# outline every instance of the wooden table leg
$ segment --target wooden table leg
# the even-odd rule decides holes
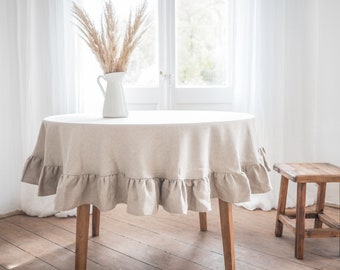
[[[92,236],[94,237],[99,236],[100,222],[100,211],[97,207],[93,205],[92,208]]]
[[[207,231],[207,217],[206,212],[199,212],[199,217],[200,227],[200,231]]]
[[[285,214],[286,204],[287,193],[288,187],[288,179],[283,176],[282,175],[281,180],[278,205],[276,218],[275,235],[276,237],[280,237],[282,236],[283,226],[282,222],[279,219],[280,214]]]
[[[325,200],[326,187],[326,183],[318,183],[318,189],[316,205],[316,214],[323,213],[324,210]],[[316,217],[314,223],[314,228],[322,228],[322,221],[319,220],[318,217]]]
[[[232,203],[226,202],[222,200],[219,199],[219,204],[220,218],[222,237],[223,248],[224,256],[225,270],[234,270],[235,268],[235,263],[234,240],[233,223],[232,212]]]
[[[296,216],[296,222],[295,243],[295,257],[298,259],[303,259],[304,250],[305,222],[305,211],[306,189],[306,183],[298,183],[297,186],[297,195]]]
[[[77,207],[76,233],[76,244],[75,265],[75,269],[78,270],[86,270],[87,255],[88,241],[89,225],[89,221],[90,205],[89,204],[85,204]]]

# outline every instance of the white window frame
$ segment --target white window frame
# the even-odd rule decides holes
[[[136,109],[140,110],[149,109],[201,109],[226,110],[230,110],[233,97],[233,41],[231,42],[229,54],[231,61],[231,84],[227,87],[176,87],[175,80],[176,52],[175,41],[176,43],[175,24],[175,5],[176,0],[168,0],[164,1],[158,1],[158,35],[159,45],[158,49],[159,59],[159,88],[125,88],[129,109]],[[230,40],[232,41],[233,33],[232,14],[230,14]],[[233,0],[230,0],[230,12],[233,13]]]

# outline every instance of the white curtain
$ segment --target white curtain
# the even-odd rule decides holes
[[[0,52],[1,58],[0,74],[1,84],[0,114],[2,130],[0,134],[1,179],[2,185],[0,200],[4,200],[0,213],[6,213],[20,208],[29,214],[42,216],[54,213],[54,197],[37,197],[37,187],[27,184],[19,184],[24,161],[31,153],[35,143],[42,119],[49,115],[75,112],[77,108],[75,88],[73,50],[68,49],[73,46],[73,34],[69,32],[72,27],[70,19],[70,9],[71,1],[51,0],[34,0],[26,1],[0,0],[0,28],[2,39]],[[21,186],[21,208],[18,199]]]
[[[0,68],[1,93],[0,104],[1,129],[0,136],[0,179],[2,186],[0,193],[0,213],[6,213],[20,208],[18,197],[21,188],[21,208],[29,214],[42,216],[54,213],[54,197],[37,197],[36,187],[26,184],[20,184],[21,171],[25,160],[31,153],[34,146],[42,119],[48,115],[84,111],[84,104],[75,89],[89,90],[98,86],[84,87],[76,84],[78,74],[74,67],[76,57],[74,27],[71,22],[71,1],[65,0],[0,0],[0,33],[4,42],[0,42],[0,55],[2,64]],[[257,118],[257,128],[260,143],[266,148],[268,156],[272,162],[315,161],[315,139],[312,134],[315,127],[315,114],[313,108],[316,103],[316,88],[318,29],[318,0],[238,0],[234,2],[235,12],[235,88],[234,110],[253,113]],[[271,209],[276,206],[280,179],[276,173],[271,173],[273,191],[264,195],[253,196],[252,201],[243,205],[249,208]],[[290,192],[291,196],[288,200],[288,205],[292,206],[295,202],[294,192]],[[313,194],[316,188],[310,187],[308,193]],[[308,205],[314,200],[309,195]]]
[[[259,142],[266,148],[268,158],[274,163],[285,162],[306,162],[315,160],[315,142],[314,133],[317,78],[318,46],[318,0],[298,0],[294,1],[284,0],[267,1],[263,0],[236,0],[235,5],[235,73],[234,110],[253,113],[256,117]],[[242,205],[250,209],[260,208],[266,210],[277,206],[280,178],[276,172],[270,172],[273,191],[263,195],[253,195],[251,201]],[[296,193],[294,184],[290,184],[287,205],[294,206],[296,201]],[[313,204],[316,187],[310,184],[307,188],[307,204]]]
[[[16,27],[15,1],[0,1],[0,33],[1,37],[0,48],[0,80],[1,84],[0,89],[0,120],[1,124],[0,141],[0,181],[1,185],[0,196],[0,214],[19,209],[18,193],[20,185],[18,179],[20,178],[22,149],[21,134],[21,125],[17,118],[21,111],[20,107],[18,74],[17,69],[18,58],[13,44],[16,44],[16,33],[14,30]]]

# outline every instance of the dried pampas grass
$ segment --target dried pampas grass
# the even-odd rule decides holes
[[[81,37],[88,45],[96,57],[104,73],[121,72],[127,70],[128,65],[131,54],[139,43],[144,33],[147,31],[148,27],[145,23],[146,19],[146,11],[147,5],[146,0],[138,7],[136,9],[134,13],[130,12],[129,19],[125,29],[124,38],[120,47],[120,36],[118,32],[118,20],[111,1],[105,3],[104,12],[104,20],[102,20],[100,29],[97,29],[93,22],[89,17],[85,10],[73,3],[73,15],[78,23],[77,26],[81,32]]]

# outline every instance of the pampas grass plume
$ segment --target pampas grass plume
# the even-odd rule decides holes
[[[146,0],[133,12],[130,9],[130,15],[125,30],[122,42],[118,30],[118,20],[117,15],[113,7],[111,0],[105,3],[104,12],[104,16],[101,22],[100,28],[98,30],[85,10],[81,8],[73,2],[73,15],[77,22],[77,26],[81,33],[81,37],[87,44],[96,57],[104,74],[116,72],[125,72],[127,69],[131,55],[140,42],[142,37],[149,27],[146,23],[147,18],[146,13],[147,5]]]

